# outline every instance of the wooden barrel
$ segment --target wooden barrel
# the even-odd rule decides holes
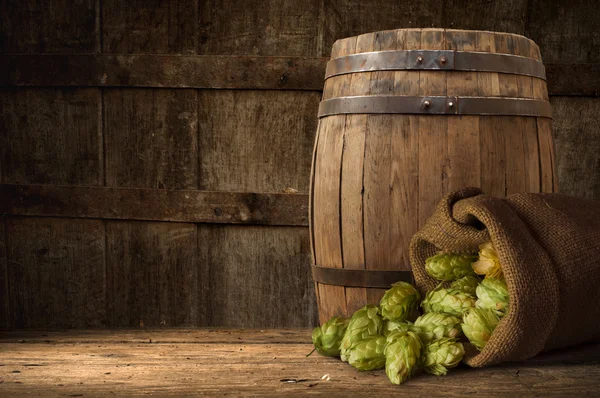
[[[480,186],[488,195],[503,196],[517,192],[556,192],[558,187],[551,124],[551,112],[539,47],[532,41],[519,35],[481,31],[430,29],[402,29],[365,34],[336,41],[328,64],[313,157],[310,199],[310,233],[312,241],[313,271],[321,323],[335,315],[348,316],[367,303],[378,303],[384,291],[394,281],[411,279],[408,251],[410,239],[431,214],[439,201],[447,192],[466,186]]]

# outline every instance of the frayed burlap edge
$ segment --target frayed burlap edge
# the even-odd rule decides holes
[[[559,286],[549,256],[531,235],[526,225],[511,208],[505,200],[484,195],[478,188],[466,188],[449,194],[441,201],[433,215],[412,239],[410,246],[410,259],[416,285],[421,294],[434,288],[438,283],[425,272],[425,259],[442,249],[457,252],[477,252],[479,244],[491,240],[498,253],[511,298],[509,312],[501,321],[483,350],[479,352],[468,349],[464,361],[469,366],[480,367],[508,361],[518,361],[530,358],[541,352],[555,326],[559,307]]]

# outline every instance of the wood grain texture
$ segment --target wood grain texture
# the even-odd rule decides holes
[[[161,344],[225,344],[229,343],[252,344],[310,344],[312,328],[247,329],[214,327],[194,328],[176,328],[162,327],[158,328],[138,327],[139,328],[109,329],[85,329],[65,331],[47,330],[9,330],[0,332],[0,343],[41,344],[99,344],[103,343],[120,344],[138,344],[142,345]]]
[[[551,101],[553,108],[553,135],[555,140],[559,182],[562,193],[589,198],[600,199],[600,151],[600,131],[595,119],[600,111],[600,98],[595,98],[552,97]]]
[[[325,71],[326,59],[321,57],[247,56],[217,55],[155,55],[71,54],[67,55],[49,54],[37,54],[33,55],[0,55],[0,86],[70,86],[204,88],[259,89],[322,90]]]
[[[7,329],[11,323],[10,318],[11,318],[9,302],[9,287],[8,280],[7,257],[7,236],[5,232],[5,217],[0,215],[0,289],[1,287],[0,296],[0,329]]]
[[[197,49],[198,31],[198,2],[194,0],[171,0],[167,1],[155,0],[135,0],[124,2],[116,0],[102,0],[102,51],[109,53],[146,53],[161,54],[168,53],[195,54]]]
[[[211,190],[260,192],[281,192],[288,187],[293,188],[302,193],[308,193],[309,174],[316,124],[316,117],[319,99],[318,93],[305,93],[285,91],[203,91],[199,92],[200,146],[200,189]]]
[[[99,89],[25,89],[19,90],[7,89],[0,91],[0,121],[2,140],[0,147],[0,169],[2,174],[1,181],[7,183],[30,183],[99,185],[103,184],[103,154],[100,109],[101,104]]]
[[[101,221],[93,220],[74,220],[50,218],[19,218],[11,217],[6,219],[8,281],[11,318],[10,328],[70,328],[107,327],[105,267],[105,250],[104,227]]]
[[[61,53],[98,52],[100,44],[98,38],[98,0],[81,0],[74,3],[68,0],[54,0],[50,2],[38,0],[29,1],[11,0],[0,1],[0,53]]]
[[[197,324],[198,284],[197,230],[195,225],[179,223],[153,223],[110,221],[106,223],[106,270],[108,325],[112,327],[157,326],[163,325],[172,326],[193,325]]]
[[[340,220],[343,267],[351,269],[365,269],[364,233],[364,218],[363,214],[364,188],[363,181],[365,150],[365,131],[368,119],[368,115],[346,115],[345,120],[340,176]],[[323,98],[343,95],[351,90],[357,95],[368,94],[370,90],[370,73],[341,76],[334,80],[326,80]],[[367,300],[367,290],[361,288],[345,287],[346,309],[349,313],[353,313],[364,306]],[[339,49],[332,49],[332,58],[354,53],[357,49],[358,41],[354,40],[337,41],[341,44]]]
[[[42,335],[22,342],[4,338],[0,360],[4,366],[0,368],[0,391],[3,395],[17,397],[34,395],[48,397],[57,395],[95,397],[110,395],[139,395],[176,396],[221,395],[276,396],[339,395],[341,391],[352,391],[358,395],[396,396],[407,397],[419,394],[430,396],[459,397],[465,394],[490,397],[523,396],[546,396],[553,397],[595,395],[600,391],[600,347],[595,343],[544,354],[525,362],[507,364],[481,369],[472,369],[460,366],[443,378],[420,373],[400,387],[391,384],[383,371],[360,372],[338,359],[315,355],[305,358],[311,347],[309,330],[220,331],[168,330],[160,331],[137,331],[125,330],[117,332],[89,331]],[[330,375],[330,380],[322,379],[323,375]]]
[[[448,153],[448,118],[443,116],[421,115],[419,119],[419,204],[418,215],[411,215],[418,218],[420,228],[432,214],[438,203],[448,190],[448,180],[447,176],[449,164]],[[419,82],[419,95],[447,95],[447,75],[431,71],[420,71]],[[437,49],[444,48],[446,44],[446,35],[442,29],[423,29],[421,33],[421,49]]]
[[[388,29],[409,28],[423,28],[435,26],[442,26],[443,20],[443,8],[438,1],[428,0],[417,2],[384,2],[376,0],[325,0],[324,4],[323,25],[323,56],[327,56],[332,45],[337,39],[354,36],[368,32],[381,31]]]
[[[0,55],[0,86],[56,86],[189,88],[264,89],[276,89],[318,91],[323,90],[323,79],[328,58],[320,57],[247,56],[215,55],[175,55],[47,54]],[[600,92],[600,63],[545,63],[549,95],[577,95],[598,96]],[[492,32],[476,32],[476,51],[494,52],[495,45]],[[349,74],[329,78],[325,83],[325,88],[332,81],[339,79],[350,79]],[[462,89],[462,84],[449,85],[448,89],[452,92]],[[488,78],[496,73],[478,73],[478,79]],[[394,75],[412,73],[408,71],[396,71]],[[517,78],[531,81],[531,77],[521,76]],[[520,89],[529,89],[520,83]]]
[[[542,118],[537,118],[537,125],[538,141],[540,161],[540,175],[542,192],[558,192],[559,188],[558,186],[557,167],[552,130],[552,124],[550,119]]]
[[[515,33],[520,34],[524,33],[527,14],[528,0],[488,1],[448,0],[443,2],[445,12],[443,26],[446,28],[478,30],[482,30]]]
[[[267,194],[181,190],[117,188],[39,185],[20,185],[0,184],[0,195],[4,198],[0,203],[0,214],[30,216],[88,218],[207,223],[218,223],[308,226],[307,211],[307,196],[299,194]]]
[[[313,214],[312,227],[314,232],[315,256],[314,261],[316,265],[324,267],[343,268],[343,260],[342,243],[340,227],[340,182],[343,145],[343,128],[345,124],[345,116],[339,115],[320,119],[319,139],[315,164],[315,176],[313,196]],[[344,287],[322,284],[318,284],[320,302],[319,321],[323,323],[333,316],[342,316],[347,313]]]
[[[112,89],[104,91],[104,127],[106,158],[106,185],[120,187],[159,188],[194,189],[198,187],[198,125],[197,96],[195,90],[177,90]]]
[[[232,226],[200,225],[198,232],[199,262],[198,266],[199,290],[198,307],[200,324],[219,327],[306,327],[315,324],[317,316],[313,284],[310,272],[310,257],[308,232],[307,228],[287,227],[268,228],[253,226],[240,227]]]
[[[573,3],[557,2],[546,2],[542,0],[531,0],[529,21],[525,34],[537,43],[541,50],[543,61],[549,63],[599,63],[600,55],[597,49],[600,45],[600,33],[597,28],[600,23],[600,15],[597,11],[597,2],[593,0],[579,0]]]
[[[251,1],[243,2],[232,0],[223,1],[212,0],[201,2],[200,10],[199,45],[199,54],[237,54],[304,56],[315,56],[320,45],[319,38],[319,19],[320,5],[318,0],[310,0],[302,1],[286,0],[282,1],[272,0],[255,2]]]

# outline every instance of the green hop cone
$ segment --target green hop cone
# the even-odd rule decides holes
[[[312,341],[318,353],[325,356],[340,356],[340,344],[349,323],[349,319],[345,319],[336,317],[332,317],[329,321],[319,327],[314,328],[312,335]]]
[[[503,317],[507,312],[509,308],[509,297],[508,288],[504,279],[502,278],[490,277],[486,277],[477,288],[476,291],[477,298],[476,305],[477,308],[488,309],[493,310],[499,317]]]
[[[458,317],[450,314],[429,312],[419,317],[415,322],[416,333],[418,334],[424,344],[426,344],[432,341],[444,338],[453,338],[461,336],[461,319]]]
[[[348,359],[349,364],[359,370],[366,371],[380,369],[385,367],[386,358],[384,352],[386,344],[386,337],[382,336],[372,336],[358,342],[350,352]]]
[[[468,275],[473,275],[475,274],[471,265],[474,262],[478,260],[478,256],[470,254],[460,254],[444,253],[442,252],[430,257],[426,260],[425,267],[427,273],[434,278],[441,281],[453,281]]]
[[[454,338],[441,338],[443,339],[436,340],[425,346],[421,358],[421,362],[423,369],[425,372],[439,376],[443,376],[447,374],[448,370],[458,365],[462,359],[465,353],[463,345]]]
[[[451,283],[450,288],[452,289],[461,290],[468,294],[475,295],[477,286],[480,284],[481,280],[477,277],[473,275],[468,275],[461,278]]]
[[[465,335],[476,348],[481,351],[484,347],[499,322],[499,318],[492,310],[476,308],[472,308],[464,314],[463,318],[462,329]]]
[[[418,291],[410,284],[405,282],[395,282],[389,290],[386,291],[380,302],[381,313],[383,318],[391,321],[398,322],[407,320],[411,315],[416,312],[420,298]]]
[[[433,290],[428,293],[421,304],[422,307],[425,312],[430,312],[445,313],[458,316],[461,316],[466,310],[475,306],[475,297],[461,290],[453,289],[442,289],[440,284]]]
[[[340,345],[340,354],[342,361],[347,361],[351,350],[357,343],[369,337],[383,334],[382,333],[383,325],[383,321],[378,312],[379,310],[377,306],[373,305],[368,305],[355,312],[351,318]]]
[[[384,336],[388,336],[391,332],[400,331],[404,332],[409,331],[414,331],[415,327],[410,321],[398,322],[384,320],[383,332]]]
[[[394,384],[400,384],[404,382],[416,372],[419,366],[422,347],[422,343],[416,333],[411,331],[405,332],[396,331],[390,334],[387,338],[387,344],[384,351],[386,359],[385,364],[386,373],[390,381]]]

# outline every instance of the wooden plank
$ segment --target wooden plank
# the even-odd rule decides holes
[[[525,179],[525,188],[524,192],[530,192],[534,193],[541,192],[540,175],[539,149],[537,135],[537,118],[529,117],[527,118],[522,118],[522,123],[519,129],[522,134],[523,146],[525,165],[523,172]]]
[[[199,93],[200,131],[200,189],[211,190],[264,192],[281,192],[287,188],[293,188],[302,193],[308,193],[311,154],[315,135],[319,94],[284,91],[275,92],[261,91],[229,91],[203,91]]]
[[[173,53],[192,54],[196,53],[198,38],[198,2],[193,0],[172,0],[167,2],[158,0],[135,0],[123,3],[117,0],[102,0],[102,51],[109,53]]]
[[[322,90],[327,58],[275,56],[266,57],[262,56],[202,55],[134,55],[88,54],[60,55],[37,54],[35,55],[0,55],[0,86],[69,86],[134,87],[199,88],[263,89]]]
[[[114,221],[107,221],[106,226],[106,271],[108,326],[113,327],[154,326],[178,326],[198,324],[197,314],[198,296],[197,233],[196,225],[191,224],[169,223],[149,223]]]
[[[528,0],[512,0],[496,2],[489,2],[462,0],[449,0],[444,2],[444,20],[442,26],[446,28],[506,32],[523,34],[525,29],[525,16],[527,13]]]
[[[463,72],[458,71],[454,72],[445,72],[447,83],[447,96],[477,96],[481,94],[478,91],[478,77],[479,73],[475,72]],[[468,51],[475,51],[477,48],[477,32],[471,32],[460,30],[449,30],[445,32],[445,50]]]
[[[0,216],[0,286],[2,291],[0,293],[0,329],[7,329],[11,323],[11,318],[9,302],[8,268],[7,267],[7,236],[5,232],[5,217]]]
[[[54,0],[51,4],[41,1],[21,1],[10,0],[0,2],[0,53],[60,53],[97,52],[100,47],[97,32],[99,28],[99,21],[98,17],[99,9],[97,0],[83,0],[74,5],[69,0]]]
[[[537,123],[538,141],[540,156],[540,166],[541,188],[541,192],[558,192],[557,173],[557,167],[552,134],[552,120],[545,118],[537,118]]]
[[[527,169],[527,157],[531,154],[526,152],[523,137],[524,133],[525,134],[530,132],[524,128],[527,121],[534,118],[524,117],[509,117],[504,119],[505,148],[505,156],[506,160],[505,167],[506,172],[505,179],[505,187],[507,195],[517,193],[528,192],[529,184],[531,178],[525,174]]]
[[[106,185],[124,187],[193,189],[198,187],[198,125],[197,96],[195,90],[184,90],[110,89],[104,91],[103,97],[104,107],[104,127],[106,158]]]
[[[206,55],[171,55],[49,54],[30,55],[0,55],[0,86],[57,86],[190,88],[269,89],[320,91],[323,87],[323,78],[328,57],[306,57]],[[600,92],[600,63],[545,63],[549,94],[554,95],[577,95],[598,96]],[[495,43],[480,36],[493,35],[489,32],[478,32],[477,51],[494,51]],[[343,79],[344,75],[327,80]],[[479,73],[479,77],[490,74]]]
[[[526,35],[532,39],[539,45],[544,62],[551,63],[599,63],[600,55],[597,49],[600,39],[600,33],[597,28],[600,23],[600,15],[596,12],[597,2],[593,0],[580,0],[574,3],[556,2],[546,2],[542,0],[532,0],[530,6],[529,22],[526,28]]]
[[[251,226],[247,227],[206,225],[200,225],[198,237],[199,257],[199,324],[220,327],[307,327],[317,323],[317,315],[313,283],[310,272],[310,259],[308,230],[304,228],[288,227],[267,228]]]
[[[447,118],[447,150],[449,161],[447,167],[447,189],[451,191],[470,186],[480,186],[480,169],[479,116],[459,116]],[[447,72],[447,96],[486,96],[490,95],[485,89],[492,79],[497,78],[497,74],[485,74],[487,78],[482,78],[478,72]],[[488,32],[469,32],[458,30],[447,30],[445,34],[445,49],[461,51],[491,51],[490,44],[490,37]],[[462,7],[462,5],[453,5],[453,7]]]
[[[167,190],[124,188],[37,185],[20,185],[0,184],[0,194],[4,198],[0,203],[0,214],[31,216],[112,219],[159,221],[277,225],[292,225],[307,226],[307,196],[298,194],[267,194],[199,191],[193,190]]]
[[[311,348],[311,344],[290,342],[250,344],[237,340],[197,344],[121,342],[116,343],[109,339],[103,344],[73,344],[67,341],[31,344],[15,343],[4,344],[0,359],[4,366],[0,368],[1,391],[6,395],[15,397],[35,395],[45,397],[60,395],[94,397],[114,394],[176,396],[221,395],[302,396],[318,394],[339,395],[339,391],[352,391],[359,395],[374,394],[378,396],[414,396],[415,391],[427,396],[461,397],[466,394],[496,397],[542,395],[551,397],[592,395],[600,390],[599,345],[584,345],[561,352],[548,353],[529,361],[472,370],[461,365],[442,378],[420,373],[400,387],[391,384],[383,371],[360,372],[337,359],[324,357],[314,354],[308,358],[304,357]],[[299,338],[309,340],[305,330],[296,333]]]
[[[96,220],[70,220],[46,218],[19,218],[11,217],[6,219],[6,233],[9,237],[7,251],[8,282],[10,306],[12,317],[11,328],[70,328],[103,327],[107,326],[106,290],[105,277],[105,243],[103,222]]]
[[[448,181],[447,177],[448,169],[448,118],[444,116],[436,116],[426,115],[419,117],[419,209],[418,219],[420,228],[432,214],[436,206],[448,190]],[[419,95],[446,95],[446,75],[431,71],[420,71]],[[445,36],[442,29],[423,29],[421,36],[421,48],[426,49],[441,49],[445,47]]]
[[[479,124],[480,144],[480,158],[481,162],[480,173],[481,180],[480,185],[481,189],[487,194],[491,196],[502,197],[506,196],[506,185],[505,181],[506,177],[506,132],[509,127],[507,120],[501,116],[486,116],[480,118]]]
[[[314,197],[313,224],[316,265],[334,268],[342,268],[343,264],[342,242],[340,230],[340,183],[345,117],[340,115],[321,118],[315,168]],[[318,284],[319,306],[319,317],[320,323],[324,323],[332,316],[343,316],[346,312],[346,303],[344,287],[322,284]]]
[[[235,343],[240,344],[310,344],[312,328],[245,329],[215,328],[204,327],[200,328],[153,328],[146,327],[133,329],[87,329],[63,331],[51,330],[23,330],[1,331],[0,336],[0,343],[5,344],[101,344],[106,343],[122,345],[127,344],[217,344]]]
[[[363,182],[365,150],[365,138],[368,115],[347,115],[344,128],[344,142],[341,163],[340,212],[343,267],[351,269],[365,269],[365,259],[363,215],[363,197],[364,189]],[[345,80],[337,80],[331,87],[334,96],[355,95],[367,95],[370,91],[371,74],[362,73],[339,76]],[[361,288],[345,287],[345,293],[347,314],[349,315],[361,308],[367,303],[367,296],[366,289]],[[334,55],[338,57],[356,52],[357,38],[343,40],[344,45]]]
[[[318,38],[320,28],[318,23],[320,8],[320,2],[316,0],[311,0],[299,2],[289,0],[284,2],[272,0],[266,1],[253,1],[241,2],[233,0],[222,1],[212,0],[201,2],[200,15],[200,28],[199,53],[206,54],[237,54],[311,56],[317,55],[317,51],[320,45]]]
[[[419,138],[419,117],[414,115],[395,115],[393,125],[389,131],[391,143],[391,156],[390,185],[391,189],[390,210],[391,217],[390,230],[390,256],[394,261],[398,269],[410,270],[410,264],[408,250],[410,240],[418,228],[418,218],[419,152],[418,148]],[[419,86],[418,71],[395,71],[394,78],[393,94],[413,96],[418,95]],[[399,50],[412,49],[421,44],[421,31],[404,31],[397,31],[396,45]]]
[[[370,32],[402,28],[424,28],[434,26],[443,26],[443,17],[444,7],[440,5],[439,1],[431,0],[426,0],[418,2],[384,2],[376,0],[325,0],[324,5],[323,28],[323,56],[328,55],[330,49],[335,40]]]
[[[598,133],[597,116],[600,112],[600,98],[552,97],[551,102],[553,109],[553,120],[554,136],[556,147],[558,174],[561,192],[570,195],[595,199],[600,199],[600,151],[600,134]]]
[[[17,90],[9,89],[0,91],[0,123],[3,127],[2,132],[2,145],[0,145],[0,169],[2,173],[2,181],[6,183],[25,183],[103,185],[103,154],[100,112],[101,108],[100,93],[99,89],[25,89]]]

